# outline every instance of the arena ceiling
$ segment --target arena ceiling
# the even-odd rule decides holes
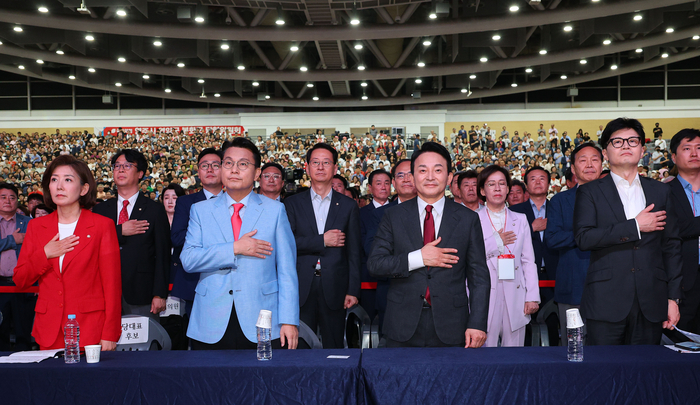
[[[700,0],[463,0],[78,0],[3,0],[0,5],[0,70],[29,77],[115,93],[227,105],[311,108],[340,108],[402,106],[414,104],[457,102],[589,83],[700,57]]]

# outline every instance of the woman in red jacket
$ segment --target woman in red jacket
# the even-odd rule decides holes
[[[43,175],[42,186],[45,191],[45,204],[56,211],[49,215],[30,221],[13,279],[19,288],[28,287],[38,281],[39,294],[35,309],[35,320],[32,334],[42,349],[56,349],[64,346],[63,327],[69,314],[75,314],[80,326],[80,346],[101,344],[103,350],[115,350],[121,331],[121,291],[120,254],[114,222],[89,210],[96,203],[96,188],[95,181],[87,165],[71,155],[62,155],[52,161]]]

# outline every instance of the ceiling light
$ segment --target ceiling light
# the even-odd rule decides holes
[[[427,39],[423,41],[423,45],[425,46],[429,46],[433,43],[428,39]]]
[[[68,79],[69,78],[71,80],[75,80],[75,76],[73,75],[69,75]]]
[[[226,43],[222,43],[224,44],[221,44],[220,48],[223,50],[227,50],[231,47]]]
[[[480,60],[481,63],[486,62],[489,60],[485,57],[481,57]]]
[[[120,57],[119,56],[118,61],[123,63],[127,61],[126,60],[124,57]]]
[[[314,86],[314,84],[312,83],[307,83],[306,86],[308,88],[313,88]]]
[[[204,17],[200,16],[195,17],[195,22],[199,23],[203,23],[205,21]]]
[[[461,93],[467,93],[468,90],[466,88],[462,88],[461,91]]]
[[[362,96],[362,100],[367,100],[368,98],[368,96],[364,95]]]
[[[42,6],[38,8],[38,11],[42,13],[48,13],[49,11],[50,10],[46,7]]]
[[[270,99],[270,95],[265,95],[265,99]]]
[[[205,81],[204,79],[198,79],[198,83],[202,84],[206,82]]]
[[[468,77],[471,79],[476,79],[477,76],[474,74],[473,74]]]
[[[319,97],[318,96],[314,96],[313,99],[314,101],[318,101],[319,99]]]
[[[495,41],[497,41],[501,39],[501,36],[499,35],[495,35],[491,38]]]
[[[643,17],[641,16],[643,15],[637,14],[633,17],[634,22],[635,21],[641,21]]]
[[[691,38],[694,40],[696,40],[700,39],[700,35],[695,35]]]
[[[179,62],[177,65],[177,67],[182,68],[186,67],[184,66],[186,65],[182,62]]]
[[[539,52],[540,55],[545,55],[547,54],[547,50],[545,49],[541,49]]]
[[[612,41],[609,39],[605,39],[603,42],[604,45],[610,45]]]
[[[150,76],[146,74],[145,74],[141,77],[145,80],[151,79],[150,78]]]
[[[567,76],[565,75],[561,75],[561,77],[560,77],[562,80],[567,79]]]
[[[243,65],[238,65],[237,68],[239,70],[245,70],[245,66]]]
[[[259,86],[259,82],[255,81],[253,81],[252,84],[253,87],[257,87]]]
[[[0,43],[1,46],[3,44],[1,40]]]
[[[368,83],[366,82],[361,82],[361,87],[367,87],[368,85]]]
[[[425,63],[421,61],[422,62],[418,62],[417,65],[419,67],[424,67],[425,65]]]
[[[415,78],[415,82],[416,84],[420,84],[422,83],[422,79],[418,78],[416,80]]]
[[[57,49],[56,52],[56,54],[60,55],[64,55],[64,51],[60,49]]]
[[[668,53],[664,53],[660,56],[663,58],[667,58],[669,56]]]
[[[164,91],[167,93],[171,93],[171,89],[170,88],[166,88]]]
[[[94,39],[95,39],[93,35],[92,35],[89,34],[85,36],[85,39],[88,41],[94,41]]]
[[[26,68],[22,65],[20,65],[19,64],[18,69],[23,70]]]
[[[611,65],[611,70],[615,70],[619,67],[615,64]]]
[[[672,33],[674,32],[674,28],[669,27],[669,28],[666,29],[666,33]]]
[[[356,16],[350,20],[350,24],[353,25],[359,25],[360,23],[360,21],[358,17]]]
[[[518,84],[517,83],[513,83],[512,82],[511,87],[516,88],[514,87],[518,87]]]
[[[590,0],[593,2],[598,2],[601,0]]]
[[[431,19],[435,19],[437,18],[437,14],[435,12],[431,12],[429,15],[430,20]]]
[[[533,69],[528,67],[528,68],[525,69],[525,72],[528,73],[532,73],[533,71]]]
[[[637,53],[642,53],[643,51],[643,49],[642,48],[638,48],[634,51]]]
[[[275,20],[276,25],[280,25],[280,26],[285,24],[284,13],[282,9],[282,8],[280,3],[277,7],[277,17],[276,22]]]
[[[358,65],[357,69],[362,71],[366,69],[364,65]]]
[[[117,11],[116,14],[121,17],[125,17],[127,14],[127,12],[125,10],[121,9]]]
[[[44,64],[44,61],[40,59],[37,59],[36,62],[38,64]]]
[[[515,5],[511,5],[513,6],[510,6],[509,10],[512,12],[517,12],[519,10],[519,6]]]
[[[22,27],[18,26],[16,26],[12,29],[16,32],[21,32],[23,31]]]
[[[206,99],[207,97],[203,89],[202,92],[200,96],[198,97],[201,99]]]
[[[90,67],[89,69],[88,67],[88,72],[93,73],[97,72],[96,71],[94,68]]]
[[[215,92],[214,97],[218,97],[217,98],[221,96],[220,93],[216,93]]]
[[[565,32],[569,32],[573,30],[573,27],[570,25],[565,25],[563,29]]]
[[[299,47],[297,45],[293,45],[290,47],[290,51],[293,52],[295,52],[299,50]]]
[[[587,64],[587,60],[586,59],[582,59],[581,61],[580,59],[580,64],[584,65]]]
[[[278,25],[284,25],[285,23],[285,21],[278,17],[278,18],[275,23]]]
[[[122,85],[122,83],[118,82],[116,83],[115,84],[116,87],[121,87]]]
[[[305,72],[309,69],[305,66],[301,66],[300,69],[300,71]]]
[[[359,50],[363,49],[363,44],[358,42],[354,44],[354,49]]]
[[[159,40],[157,40],[153,42],[153,45],[158,47],[162,46],[162,42]]]

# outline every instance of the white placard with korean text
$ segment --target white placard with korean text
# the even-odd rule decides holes
[[[131,316],[129,317],[122,317],[121,328],[121,336],[117,344],[124,344],[147,343],[149,334],[149,317],[135,317]]]

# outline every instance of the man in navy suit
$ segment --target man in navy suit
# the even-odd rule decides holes
[[[222,182],[220,177],[222,156],[221,151],[211,148],[206,148],[201,151],[198,157],[198,176],[203,188],[199,192],[178,198],[171,228],[171,238],[173,249],[173,255],[172,260],[174,268],[171,277],[173,284],[171,295],[179,298],[185,301],[185,316],[190,313],[195,295],[195,288],[200,277],[200,273],[187,273],[182,267],[180,257],[185,241],[190,213],[190,209],[193,204],[220,196],[222,192]]]
[[[602,162],[603,158],[601,149],[591,142],[581,144],[573,150],[571,156],[573,164],[573,171],[578,183],[573,188],[557,194],[549,201],[548,222],[545,232],[545,240],[548,248],[558,250],[559,262],[556,271],[556,282],[554,294],[554,298],[558,308],[560,324],[560,330],[563,336],[566,330],[566,310],[573,308],[580,308],[580,304],[590,259],[590,252],[581,251],[574,240],[573,223],[574,209],[577,187],[599,178],[602,168]]]
[[[18,188],[10,183],[0,183],[0,286],[15,286],[12,278],[30,218],[23,215],[17,214],[18,200]],[[2,324],[0,331],[0,350],[6,351],[31,350],[31,332],[34,315],[34,308],[36,300],[34,294],[22,293],[0,293],[0,309],[5,320]],[[9,337],[11,323],[10,318],[15,327],[16,342],[14,349],[10,345]]]

